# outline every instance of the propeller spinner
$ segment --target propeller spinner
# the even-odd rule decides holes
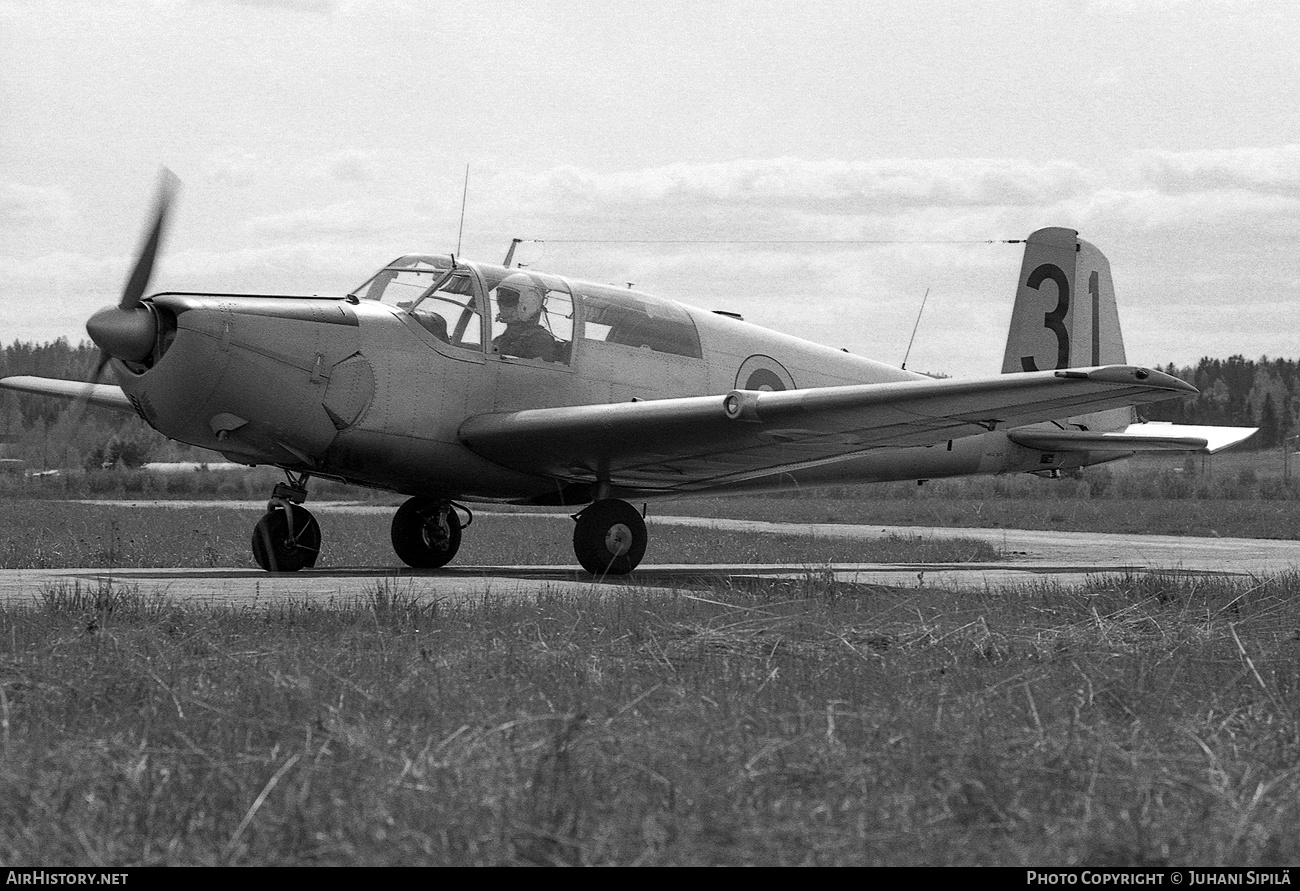
[[[106,307],[96,312],[87,322],[87,333],[101,351],[101,357],[91,380],[96,382],[110,358],[136,362],[143,361],[152,352],[157,334],[154,313],[142,302],[166,228],[168,216],[180,182],[173,172],[163,167],[154,208],[153,222],[141,247],[138,258],[117,305]]]

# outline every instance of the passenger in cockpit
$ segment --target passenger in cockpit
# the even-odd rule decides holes
[[[556,340],[538,321],[543,308],[543,297],[538,288],[526,274],[516,273],[505,278],[497,288],[496,297],[498,308],[496,320],[506,324],[506,330],[492,340],[493,353],[524,358],[538,358],[548,361],[556,361]]]

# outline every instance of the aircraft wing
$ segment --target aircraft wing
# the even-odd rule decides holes
[[[1025,447],[1046,450],[1082,450],[1135,452],[1158,451],[1202,451],[1211,454],[1238,444],[1254,435],[1259,428],[1216,426],[1186,425],[1156,422],[1131,424],[1121,431],[1097,431],[1036,429],[1008,431],[1008,438]]]
[[[13,376],[0,379],[0,387],[20,392],[71,399],[81,399],[92,405],[135,413],[135,409],[120,387],[114,385],[100,384],[32,376]]]
[[[919,380],[770,392],[736,390],[724,395],[488,413],[469,418],[459,430],[465,446],[491,461],[513,469],[568,482],[585,483],[607,478],[613,486],[664,491],[696,489],[835,462],[876,448],[927,445],[997,429],[1194,393],[1192,385],[1160,372],[1127,366],[1005,374],[975,379]]]

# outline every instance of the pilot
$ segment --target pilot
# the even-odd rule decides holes
[[[525,273],[514,273],[505,278],[497,288],[498,313],[495,320],[506,324],[506,330],[492,340],[493,353],[528,358],[538,358],[548,361],[556,361],[556,342],[549,332],[538,323],[544,299],[540,290]]]

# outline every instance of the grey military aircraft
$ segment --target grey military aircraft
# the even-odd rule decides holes
[[[241,465],[274,465],[285,472],[252,536],[253,557],[267,571],[294,571],[315,565],[321,546],[321,528],[304,505],[312,476],[409,495],[392,519],[391,540],[397,556],[412,568],[439,568],[454,558],[471,515],[465,501],[576,508],[573,544],[578,561],[592,574],[628,574],[646,553],[646,524],[631,502],[679,495],[1026,471],[1052,476],[1149,450],[1219,450],[1247,438],[1253,429],[1137,423],[1135,405],[1195,393],[1190,385],[1162,372],[1126,365],[1109,266],[1103,254],[1068,228],[1040,229],[1027,239],[1002,375],[939,380],[746,323],[734,314],[699,309],[649,294],[510,266],[471,262],[451,255],[406,254],[390,262],[349,294],[321,297],[147,291],[177,183],[167,172],[139,256],[118,303],[95,312],[86,327],[102,356],[91,383],[24,376],[0,379],[6,389],[75,399],[134,413],[166,437],[218,452]],[[107,367],[118,383],[97,382]]]

